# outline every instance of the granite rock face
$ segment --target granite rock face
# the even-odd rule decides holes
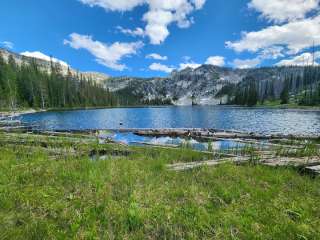
[[[16,64],[20,65],[25,64],[31,64],[34,60],[42,71],[51,72],[51,63],[60,69],[61,73],[65,75],[69,72],[74,75],[79,74],[86,78],[102,84],[112,92],[122,91],[126,94],[130,94],[136,96],[143,101],[170,99],[173,104],[178,105],[189,105],[193,104],[206,105],[216,105],[222,103],[226,103],[229,97],[227,92],[223,91],[224,87],[233,86],[233,88],[245,88],[249,83],[248,79],[255,82],[257,89],[259,95],[263,95],[266,89],[272,85],[275,97],[279,97],[284,85],[285,79],[289,76],[303,76],[304,71],[304,67],[272,67],[248,69],[236,69],[221,67],[210,65],[203,65],[195,69],[187,68],[180,71],[173,71],[168,77],[162,78],[157,77],[153,78],[121,77],[110,77],[102,73],[92,72],[81,72],[74,69],[67,65],[61,64],[36,58],[28,57],[9,51],[5,49],[0,49],[0,53],[6,62],[10,56],[15,60]],[[294,86],[291,91],[295,91]],[[293,81],[292,86],[296,85]]]
[[[105,82],[105,86],[111,91],[117,91],[125,89],[133,93],[138,96],[142,96],[145,100],[162,99],[172,99],[173,103],[177,105],[189,105],[193,104],[206,105],[215,105],[226,102],[228,98],[228,94],[221,92],[222,88],[231,85],[240,88],[247,85],[247,78],[255,81],[259,93],[265,92],[265,88],[272,84],[274,87],[275,96],[279,96],[283,88],[285,77],[293,75],[303,75],[303,68],[299,67],[276,67],[249,69],[238,69],[226,68],[210,65],[203,65],[195,69],[189,68],[179,71],[173,71],[170,76],[163,78],[136,78],[130,77],[110,78]]]

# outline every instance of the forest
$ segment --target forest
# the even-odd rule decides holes
[[[86,78],[81,74],[72,74],[69,68],[66,76],[61,73],[60,65],[51,62],[49,71],[44,71],[40,68],[35,59],[27,64],[17,64],[11,55],[7,61],[0,55],[0,109],[8,109],[12,110],[26,108],[39,108],[43,109],[58,108],[93,107],[118,106],[122,100],[115,94],[110,92],[101,85],[92,79]]]
[[[112,92],[102,84],[82,74],[68,69],[67,73],[62,73],[61,65],[51,62],[49,67],[46,72],[38,64],[35,59],[22,64],[17,64],[14,58],[10,55],[7,62],[0,53],[0,109],[11,110],[30,108],[43,109],[66,109],[75,108],[98,107],[132,106],[141,105],[172,105],[172,99],[161,97],[152,100],[146,100],[142,94],[136,93],[133,88],[129,86],[116,92]],[[307,66],[302,68],[302,71],[288,71],[285,77],[279,77],[279,79],[272,78],[266,81],[257,81],[255,74],[245,77],[239,84],[233,84],[225,85],[216,96],[221,97],[227,95],[228,97],[227,104],[250,106],[264,105],[268,102],[277,102],[283,104],[291,104],[305,106],[315,106],[320,105],[320,66]]]
[[[277,94],[276,87],[276,80],[274,79],[263,82],[259,82],[252,76],[243,79],[243,81],[236,85],[229,85],[222,89],[220,94],[227,93],[228,95],[228,103],[231,104],[251,106],[254,106],[258,104],[264,105],[266,101],[272,102],[276,101],[280,101],[281,104],[295,104],[303,106],[315,106],[320,105],[320,66],[307,66],[303,68],[302,74],[288,74],[281,83],[281,91]]]

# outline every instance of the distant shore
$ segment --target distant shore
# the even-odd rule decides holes
[[[11,110],[13,111],[7,110],[0,110],[0,120],[1,118],[12,117],[17,117],[21,115],[34,113],[39,112],[43,112],[47,110],[43,110],[27,109],[18,109],[16,110]]]
[[[88,107],[82,107],[60,108],[37,109],[30,108],[32,109],[20,109],[12,110],[4,109],[0,109],[0,118],[11,117],[17,117],[21,115],[41,112],[58,111],[65,111],[88,110],[102,109],[123,108],[148,108],[153,107],[157,108],[166,107],[187,107],[188,105],[183,106],[177,105],[139,105],[135,106],[110,106]],[[247,106],[235,105],[209,105],[213,107],[215,106],[222,107],[248,108],[257,109],[261,108],[280,109],[304,110],[307,111],[320,111],[320,106],[302,106],[294,104],[287,104],[283,105],[279,104],[259,104],[251,107]],[[202,106],[210,106],[208,105],[196,105],[193,107]]]

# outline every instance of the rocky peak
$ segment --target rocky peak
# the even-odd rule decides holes
[[[40,70],[50,73],[51,71],[51,64],[52,64],[57,68],[58,68],[63,75],[67,75],[69,72],[73,75],[81,74],[86,78],[91,79],[100,83],[101,83],[110,77],[102,73],[94,72],[81,72],[72,68],[67,64],[62,64],[62,62],[60,61],[52,61],[23,55],[15,53],[6,49],[0,48],[0,53],[4,60],[8,62],[10,57],[10,55],[14,59],[16,64],[20,66],[24,64],[30,64],[34,62],[39,66]]]

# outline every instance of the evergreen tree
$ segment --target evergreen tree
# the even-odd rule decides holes
[[[256,84],[253,81],[250,85],[248,92],[246,105],[251,106],[255,106],[257,104],[258,100],[258,96]]]
[[[11,55],[6,63],[0,53],[0,108],[5,109],[16,109],[17,107],[44,108],[61,108],[78,107],[111,106],[118,105],[117,97],[112,93],[101,85],[92,80],[77,74],[72,74],[69,68],[67,75],[62,75],[61,66],[51,61],[49,72],[42,71],[34,59],[27,64],[17,65]]]
[[[281,104],[288,104],[289,102],[289,81],[287,78],[284,83],[284,86],[280,96]]]

